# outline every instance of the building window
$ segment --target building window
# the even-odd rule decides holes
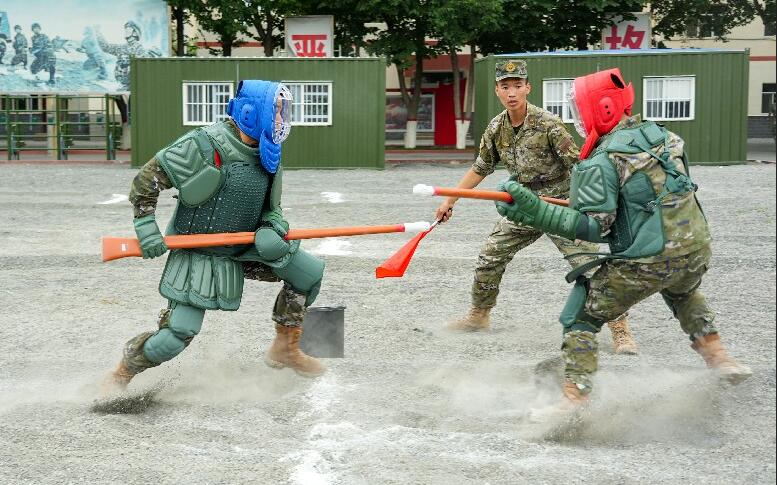
[[[287,82],[282,83],[287,86],[291,92],[293,97],[292,120],[292,125],[304,125],[319,126],[332,124],[332,82],[297,82],[295,81]]]
[[[233,84],[229,82],[183,82],[183,124],[196,126],[209,124],[227,119],[226,107],[229,101],[233,96]]]
[[[573,81],[572,79],[557,79],[553,80],[543,80],[543,108],[553,113],[561,118],[564,123],[572,123],[573,121],[568,102],[567,94],[571,88]]]
[[[399,132],[405,132],[407,123],[407,109],[402,100],[401,94],[395,93],[387,93],[386,97],[385,118],[385,130],[390,133]],[[435,130],[434,118],[435,104],[434,94],[422,94],[420,98],[416,116],[416,131],[420,133],[426,132],[432,134]]]
[[[643,103],[643,111],[645,119],[658,121],[669,120],[694,120],[695,76],[677,76],[675,77],[666,77],[644,78],[643,83],[644,98]]]
[[[687,38],[713,38],[717,37],[717,33],[715,32],[711,21],[701,16],[699,20],[692,20],[687,24],[685,33]]]
[[[774,36],[777,32],[777,21],[776,23],[773,19],[769,21],[764,20],[764,36]]]
[[[763,83],[762,86],[762,102],[761,113],[769,114],[770,110],[770,105],[773,101],[775,96],[775,92],[777,92],[777,83]]]

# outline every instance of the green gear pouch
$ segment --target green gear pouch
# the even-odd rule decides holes
[[[619,196],[619,206],[610,241],[610,248],[612,255],[624,258],[640,258],[656,255],[664,251],[665,237],[660,201],[656,203],[656,194],[649,176],[643,172],[636,172],[621,188]]]
[[[297,291],[306,295],[306,306],[311,304],[317,295],[320,288],[320,284],[323,277],[325,262],[322,260],[301,249],[297,249],[292,255],[287,264],[281,267],[272,267],[272,271],[276,276],[289,284]]]

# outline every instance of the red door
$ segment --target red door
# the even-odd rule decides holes
[[[456,135],[455,114],[453,102],[453,83],[447,83],[445,84],[441,83],[435,91],[435,103],[434,116],[435,124],[434,145],[456,146]],[[460,84],[460,102],[462,105],[465,91],[466,79],[461,79]]]

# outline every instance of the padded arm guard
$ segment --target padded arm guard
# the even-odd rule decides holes
[[[600,236],[600,228],[597,221],[576,210],[542,201],[537,195],[514,180],[510,180],[499,187],[512,195],[513,201],[512,205],[501,202],[496,203],[498,212],[514,222],[530,226],[547,233],[557,235],[571,240],[580,239],[597,242],[604,242]]]

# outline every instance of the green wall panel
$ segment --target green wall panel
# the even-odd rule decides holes
[[[546,79],[569,79],[605,69],[619,67],[626,81],[633,82],[636,94],[633,113],[643,113],[643,77],[695,75],[695,100],[694,119],[689,121],[666,121],[664,126],[684,138],[692,164],[717,164],[740,163],[746,160],[747,126],[748,50],[682,50],[625,51],[613,52],[591,51],[585,52],[514,54],[489,56],[476,61],[476,91],[475,136],[478,141],[488,122],[503,109],[494,92],[494,65],[498,58],[522,58],[526,60],[532,89],[528,102],[542,107],[542,81]],[[579,143],[583,142],[570,123],[566,126]]]
[[[289,137],[283,146],[283,165],[287,168],[383,168],[385,155],[385,61],[375,58],[357,58],[300,59],[286,58],[164,58],[160,59],[133,59],[131,92],[132,140],[132,166],[142,165],[160,149],[193,127],[183,125],[183,99],[182,82],[187,81],[233,81],[235,90],[240,79],[259,79],[277,81],[311,81],[332,82],[332,124],[327,126],[293,126]]]

